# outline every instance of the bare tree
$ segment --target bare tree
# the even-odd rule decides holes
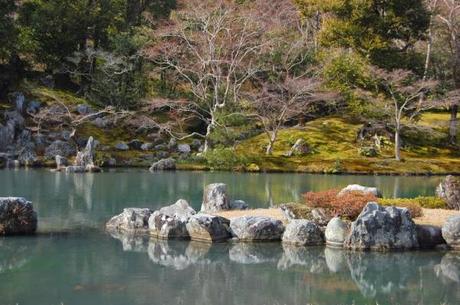
[[[230,104],[238,102],[244,85],[257,71],[256,59],[263,42],[259,39],[263,31],[257,21],[240,12],[237,5],[232,4],[228,1],[218,1],[214,2],[194,0],[185,2],[183,10],[179,10],[173,15],[172,22],[155,33],[161,37],[161,42],[154,45],[145,50],[146,56],[157,64],[161,70],[173,71],[182,82],[185,90],[191,92],[193,96],[186,100],[182,100],[175,105],[181,112],[191,114],[198,118],[205,123],[207,130],[203,133],[195,133],[205,139],[204,149],[205,153],[210,147],[210,135],[214,129],[221,126],[218,115],[224,115]]]
[[[254,116],[261,122],[268,139],[266,150],[267,155],[271,155],[279,132],[290,120],[303,117],[313,110],[319,101],[328,102],[334,99],[336,95],[321,91],[321,82],[312,60],[312,55],[315,50],[315,43],[311,36],[310,24],[302,22],[298,12],[290,6],[289,1],[274,1],[279,5],[274,9],[263,9],[266,15],[263,19],[265,23],[264,28],[269,29],[267,36],[263,38],[267,43],[262,50],[259,72],[253,83],[255,87],[248,96],[255,111]],[[269,5],[266,1],[256,1],[259,8]]]
[[[302,78],[293,78],[287,77],[284,81],[276,82],[265,81],[260,86],[260,91],[253,96],[253,103],[255,110],[255,115],[261,123],[268,138],[268,144],[266,148],[266,155],[272,154],[273,148],[278,136],[279,131],[283,128],[288,121],[304,115],[314,109],[318,101],[328,101],[333,99],[333,96],[319,93],[319,89],[320,83],[315,79],[306,77]]]
[[[436,82],[424,80],[417,80],[411,72],[406,70],[399,70],[388,71],[374,67],[372,73],[382,87],[383,96],[377,96],[377,103],[381,103],[381,109],[388,115],[395,125],[394,133],[395,143],[395,160],[401,161],[401,131],[403,120],[413,121],[423,112],[441,105],[440,101],[431,100],[426,98],[420,99],[421,94],[425,94],[436,86]]]
[[[436,14],[437,19],[444,25],[445,36],[447,39],[449,47],[449,53],[450,57],[449,64],[452,70],[452,77],[454,90],[460,89],[460,43],[459,39],[460,31],[460,0],[438,0]],[[451,113],[449,129],[449,140],[451,144],[455,145],[457,140],[457,117],[459,100],[451,100],[450,111]]]

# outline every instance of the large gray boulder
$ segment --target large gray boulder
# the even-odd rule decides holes
[[[460,216],[455,216],[448,218],[448,219],[445,223],[442,228],[442,236],[450,247],[457,250],[460,250]]]
[[[138,233],[143,234],[148,233],[149,227],[148,221],[152,213],[151,209],[145,208],[125,208],[122,213],[112,218],[107,222],[106,226],[107,230],[112,231],[124,232],[132,234],[136,234]]]
[[[226,184],[222,183],[215,183],[206,186],[204,190],[203,196],[203,200],[201,208],[201,211],[210,212],[215,212],[225,210],[230,210],[231,208],[229,200],[227,193],[227,188]]]
[[[273,219],[268,217],[256,216],[245,216],[232,219],[230,223],[230,229],[233,235],[237,238],[242,241],[274,241],[281,240],[282,235],[285,229],[283,223],[279,220]]]
[[[341,190],[338,194],[338,196],[340,196],[348,192],[360,192],[366,194],[371,194],[377,197],[382,197],[382,195],[380,191],[375,187],[370,187],[364,186],[357,184],[351,184],[353,185],[349,185]]]
[[[440,183],[436,189],[436,195],[446,201],[446,204],[452,209],[460,210],[460,179],[451,175],[450,175],[445,178],[445,180]]]
[[[46,148],[45,153],[45,158],[49,159],[53,159],[58,155],[65,157],[67,157],[72,156],[76,154],[76,150],[75,146],[67,142],[59,140],[56,140],[53,142]]]
[[[196,214],[196,211],[190,206],[186,200],[181,199],[169,206],[164,207],[154,212],[149,219],[149,226],[150,234],[156,237],[167,239],[172,239],[176,238],[181,239],[186,239],[190,237],[186,227],[186,225],[190,217]]]
[[[309,246],[322,245],[324,242],[323,234],[321,230],[314,222],[306,220],[292,220],[286,227],[284,233],[282,237],[282,242],[285,243],[303,246]]]
[[[417,235],[418,241],[420,248],[429,249],[434,248],[439,245],[446,244],[446,242],[442,236],[442,231],[440,227],[438,227],[430,225],[416,225]]]
[[[219,242],[224,241],[230,238],[231,236],[228,229],[230,221],[228,219],[218,216],[211,215],[199,213],[195,215],[191,216],[186,226],[188,232],[192,240],[210,242]]]
[[[369,202],[366,206],[356,220],[352,224],[351,231],[344,244],[344,247],[355,250],[375,250],[379,251],[392,250],[403,250],[419,248],[416,226],[411,217],[409,210],[405,208],[389,207],[382,207],[374,202]]]
[[[151,172],[155,171],[174,170],[176,169],[176,161],[172,158],[168,158],[166,159],[162,159],[157,162],[153,163],[149,169]]]
[[[24,198],[18,197],[0,197],[0,235],[9,235],[32,234],[37,230],[37,215],[33,208],[32,203]]]
[[[350,229],[350,225],[348,222],[344,221],[338,217],[334,217],[328,222],[325,232],[325,236],[326,244],[331,247],[335,247],[339,248],[342,247],[348,234]]]

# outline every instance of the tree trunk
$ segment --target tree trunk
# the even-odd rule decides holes
[[[277,133],[273,131],[269,137],[269,143],[266,149],[266,155],[271,155],[273,151],[273,147],[277,137]]]
[[[453,145],[456,145],[457,143],[457,121],[458,105],[453,105],[451,108],[451,112],[449,128],[449,143]]]
[[[397,161],[401,161],[401,152],[400,133],[400,128],[401,127],[397,126],[395,132],[395,158]]]
[[[214,119],[212,119],[210,124],[207,127],[205,137],[203,152],[207,152],[211,148],[210,137],[212,130],[214,126]]]

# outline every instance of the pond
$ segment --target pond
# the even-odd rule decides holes
[[[412,197],[420,195],[431,195],[442,177],[342,176],[295,174],[245,174],[218,172],[180,172],[152,173],[135,169],[111,171],[99,174],[69,175],[41,170],[0,170],[0,196],[23,196],[33,201],[39,216],[39,232],[37,236],[0,238],[0,305],[52,304],[86,304],[110,305],[171,304],[235,305],[246,304],[265,305],[300,304],[458,304],[460,299],[460,256],[450,253],[429,251],[385,254],[353,253],[325,248],[299,248],[282,246],[278,243],[246,244],[229,243],[213,245],[181,241],[163,241],[107,235],[103,229],[104,223],[112,216],[129,206],[156,208],[174,202],[179,198],[187,199],[198,210],[204,185],[215,182],[226,182],[233,199],[243,199],[252,207],[267,207],[278,203],[303,200],[301,194],[308,191],[343,187],[351,183],[378,186],[387,197]]]

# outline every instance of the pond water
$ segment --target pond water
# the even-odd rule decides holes
[[[37,236],[0,238],[0,305],[54,305],[83,304],[87,305],[194,304],[211,305],[355,304],[460,304],[460,254],[427,251],[419,252],[380,254],[363,253],[359,254],[324,248],[299,248],[282,246],[278,243],[240,244],[229,243],[213,245],[181,241],[163,241],[107,235],[103,229],[104,223],[112,216],[129,206],[157,208],[183,198],[189,200],[195,208],[199,208],[203,186],[215,182],[226,182],[233,198],[245,200],[253,207],[266,207],[283,202],[301,201],[301,194],[308,191],[342,187],[352,183],[378,186],[387,197],[411,197],[419,195],[431,195],[442,177],[332,176],[297,174],[247,174],[198,172],[152,173],[140,170],[120,170],[98,174],[69,175],[41,170],[0,170],[0,196],[22,196],[32,200],[39,215],[39,232]]]

